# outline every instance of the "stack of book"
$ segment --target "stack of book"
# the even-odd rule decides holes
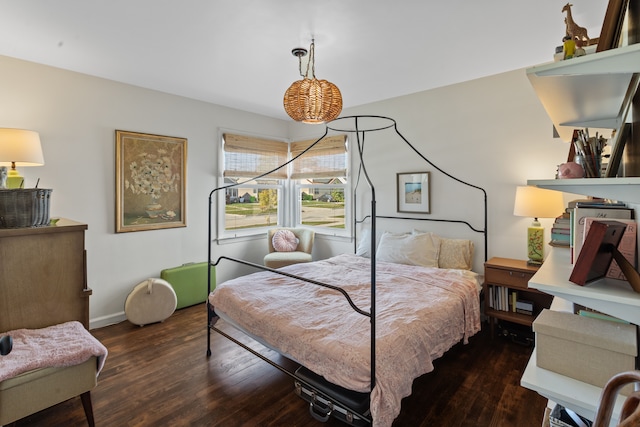
[[[566,211],[556,218],[552,227],[551,232],[551,241],[548,243],[552,246],[563,247],[570,247],[571,222],[570,217],[570,212]]]
[[[489,306],[495,310],[516,312],[517,292],[514,290],[506,287],[500,286],[495,286],[491,285],[489,288]]]
[[[577,258],[581,250],[585,235],[585,218],[591,218],[604,220],[627,219],[632,219],[633,213],[633,209],[627,207],[624,203],[607,201],[600,199],[594,199],[594,200],[570,202],[567,209],[570,213],[571,235],[570,239],[571,259],[572,265]]]

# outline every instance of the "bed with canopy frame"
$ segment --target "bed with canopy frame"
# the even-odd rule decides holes
[[[413,379],[433,369],[432,361],[458,342],[465,342],[480,329],[480,293],[482,278],[471,266],[451,268],[428,264],[399,264],[380,258],[377,253],[381,246],[378,222],[387,220],[416,221],[459,226],[477,237],[486,262],[487,258],[487,195],[484,189],[460,179],[439,168],[416,149],[399,131],[395,120],[385,116],[359,115],[339,118],[326,124],[324,134],[305,150],[273,170],[252,179],[258,179],[293,162],[333,132],[348,133],[353,155],[359,160],[354,180],[352,210],[353,232],[368,225],[369,241],[354,241],[354,254],[342,254],[322,260],[275,269],[251,262],[222,255],[214,259],[212,247],[212,208],[219,193],[242,182],[225,185],[212,190],[209,195],[208,264],[220,268],[222,261],[248,266],[258,271],[214,286],[209,268],[207,310],[207,356],[211,355],[211,330],[221,334],[294,379],[297,386],[314,387],[306,377],[280,365],[219,328],[216,323],[221,318],[252,338],[321,377],[330,384],[367,395],[370,399],[370,408],[363,412],[321,390],[317,392],[330,409],[318,411],[311,402],[310,411],[315,418],[325,420],[336,407],[345,408],[354,425],[390,426],[399,411],[400,400],[410,393]],[[472,226],[472,220],[461,218],[446,219],[420,215],[399,216],[379,215],[376,210],[376,189],[364,159],[366,137],[370,132],[392,131],[412,153],[442,175],[478,195],[479,203],[465,210],[469,218],[480,219],[482,226]],[[443,238],[431,232],[420,232],[415,230],[398,238],[439,250],[444,241],[459,243],[464,240]],[[367,211],[359,214],[357,198],[361,181],[366,183],[366,193],[371,202]],[[365,257],[356,255],[364,244],[369,254]],[[417,257],[429,251],[417,245]],[[396,239],[395,233],[389,233],[390,240]]]

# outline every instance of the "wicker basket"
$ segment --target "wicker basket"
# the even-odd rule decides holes
[[[35,189],[0,189],[0,228],[16,228],[45,226],[50,223],[49,209],[52,189]]]

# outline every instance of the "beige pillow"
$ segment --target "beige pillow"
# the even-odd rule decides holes
[[[473,259],[474,245],[472,241],[463,239],[450,239],[441,237],[440,250],[438,261],[439,268],[472,270]]]
[[[389,232],[385,232],[381,237],[376,253],[376,260],[401,264],[422,266],[429,267],[438,267],[438,259],[440,248],[440,238],[432,233],[408,234],[396,234]]]

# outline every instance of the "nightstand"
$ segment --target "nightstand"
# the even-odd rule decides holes
[[[484,312],[488,319],[493,338],[496,319],[500,319],[506,321],[528,326],[530,327],[538,314],[545,308],[549,308],[553,297],[549,295],[528,287],[528,282],[540,267],[536,265],[530,265],[524,260],[494,257],[485,263],[485,278],[483,286],[484,294]]]

